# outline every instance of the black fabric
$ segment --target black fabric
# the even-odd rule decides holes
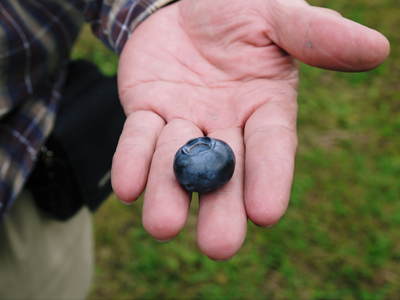
[[[73,216],[84,204],[94,212],[111,192],[110,170],[113,155],[125,120],[125,116],[119,102],[117,89],[116,78],[103,76],[96,67],[87,61],[76,61],[70,63],[68,76],[53,132],[42,149],[35,168],[28,182],[28,187],[32,192],[38,206],[44,211],[55,218],[61,220],[65,220]]]

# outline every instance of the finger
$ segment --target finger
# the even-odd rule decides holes
[[[289,1],[272,1],[274,8],[270,10],[273,14],[273,32],[271,36],[274,42],[296,58],[310,65],[329,69],[347,71],[361,71],[373,68],[380,64],[388,55],[390,51],[390,46],[388,40],[381,34],[374,30],[342,17],[331,10],[310,6],[305,3],[297,2],[295,6]]]
[[[114,155],[111,174],[113,190],[120,199],[127,203],[134,201],[142,192],[146,184],[150,164],[158,136],[164,124],[163,119],[153,112],[147,111],[138,111],[130,114],[127,118]]]
[[[144,197],[143,214],[143,224],[145,229],[158,240],[167,240],[178,234],[186,222],[190,200],[190,195],[180,187],[175,177],[173,170],[173,162],[176,151],[189,140],[196,137],[203,136],[203,133],[192,123],[188,121],[178,119],[170,122],[164,127],[157,143],[156,150],[154,154]]]
[[[295,98],[290,99],[278,99],[272,100],[261,107],[250,117],[245,126],[245,146],[246,150],[245,171],[246,175],[245,182],[245,202],[247,215],[254,223],[263,226],[268,226],[277,222],[285,212],[288,205],[293,175],[295,158],[295,153],[297,144],[296,129],[296,115],[297,111]]]
[[[241,129],[229,129],[219,130],[210,134],[208,136],[223,140],[231,146],[236,158],[236,167],[232,179],[221,188],[214,192],[208,194],[200,195],[200,202],[198,224],[198,244],[203,253],[214,259],[220,260],[229,258],[235,254],[241,246],[244,240],[246,232],[246,224],[247,220],[243,200],[243,159],[244,153],[242,133]]]

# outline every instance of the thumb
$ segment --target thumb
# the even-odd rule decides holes
[[[382,63],[389,54],[390,50],[390,45],[387,39],[381,33],[345,18],[335,11],[323,8],[311,6],[302,1],[279,1],[272,1],[273,7],[272,25],[274,30],[271,37],[274,42],[294,57],[309,65],[328,69],[346,71],[362,71],[371,69]]]

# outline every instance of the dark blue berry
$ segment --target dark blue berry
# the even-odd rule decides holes
[[[224,142],[220,140],[207,137],[199,137],[189,141],[177,151],[174,161],[174,170],[177,180],[183,188],[190,192],[194,192],[205,193],[213,191],[225,184],[232,177],[235,166],[235,157],[231,148]]]

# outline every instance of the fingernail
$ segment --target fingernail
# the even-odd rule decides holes
[[[171,240],[169,239],[164,239],[166,240],[158,239],[154,239],[157,241],[161,243],[165,243],[169,241]]]
[[[128,201],[130,202],[119,199],[119,201],[123,204],[127,206],[131,206],[132,205],[134,201]]]

